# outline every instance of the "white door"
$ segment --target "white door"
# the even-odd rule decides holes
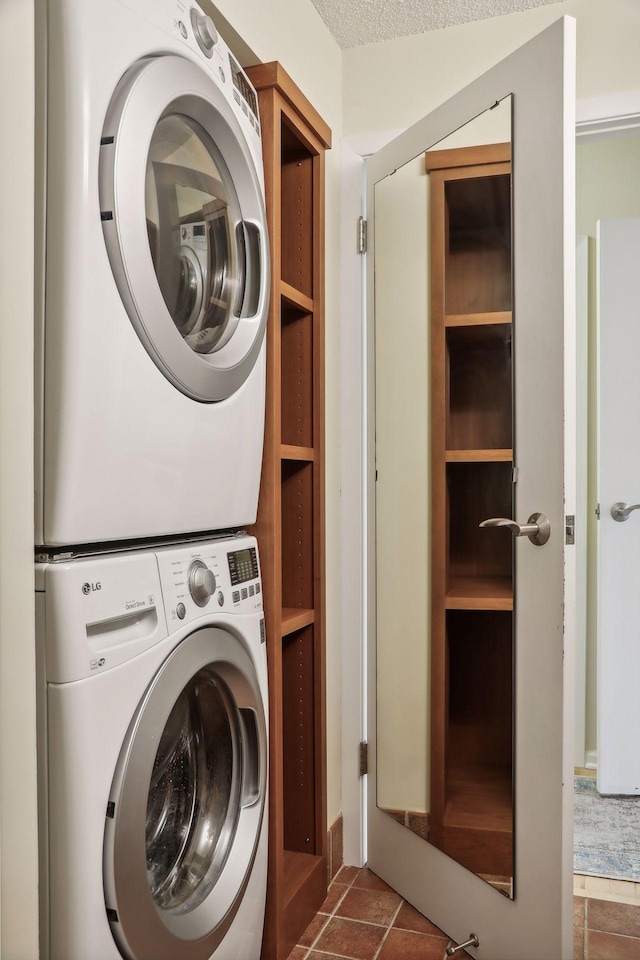
[[[598,791],[607,794],[640,794],[640,755],[635,737],[628,734],[640,728],[640,699],[637,692],[640,679],[640,647],[637,628],[640,616],[640,512],[636,512],[640,498],[640,451],[637,441],[637,427],[640,422],[640,391],[638,387],[638,358],[640,354],[640,219],[635,219],[599,220],[597,230],[598,284],[598,496],[600,507],[598,537]]]
[[[369,545],[368,647],[368,865],[459,944],[475,933],[481,944],[469,954],[493,960],[568,960],[573,956],[572,927],[573,701],[572,696],[574,576],[573,550],[565,547],[565,514],[575,514],[575,366],[575,231],[574,227],[575,21],[564,17],[373,156],[367,163],[367,211],[369,244],[367,256],[369,423],[368,541]],[[516,703],[503,736],[513,746],[511,766],[513,866],[510,877],[485,876],[494,870],[472,872],[418,834],[429,831],[429,806],[417,830],[407,828],[429,765],[429,669],[429,534],[434,521],[429,507],[429,324],[428,235],[418,196],[405,192],[412,168],[426,198],[425,150],[503,141],[506,120],[512,160],[510,190],[496,184],[511,212],[513,341],[501,331],[494,338],[513,360],[513,449],[495,460],[513,460],[513,488],[501,508],[522,525],[536,512],[550,520],[551,537],[540,547],[523,535],[514,540],[513,635],[495,637],[513,650],[513,683],[507,699]],[[390,779],[396,787],[402,773],[417,775],[414,792],[401,807],[382,797]],[[390,469],[397,474],[396,493],[384,519],[376,502]],[[418,627],[423,637],[422,650],[408,669],[398,671],[407,660],[405,635]],[[395,698],[409,722],[392,740],[387,700]],[[467,684],[468,702],[492,697],[492,690]],[[468,658],[475,662],[485,654],[467,645]],[[385,437],[393,436],[394,455],[386,455]],[[395,216],[397,233],[391,240],[386,227]],[[381,256],[395,256],[394,269],[386,269]],[[511,536],[503,530],[489,530],[486,536]],[[382,762],[393,772],[385,782]],[[451,488],[449,510],[457,509]],[[494,640],[490,625],[484,639]]]

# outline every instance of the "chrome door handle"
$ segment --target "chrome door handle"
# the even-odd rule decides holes
[[[616,502],[611,508],[611,515],[613,519],[619,522],[623,522],[628,519],[632,511],[640,509],[640,504],[629,505],[625,502]]]
[[[484,521],[479,524],[480,528],[493,527],[507,527],[515,537],[528,536],[531,542],[535,545],[544,545],[548,540],[550,536],[550,523],[548,519],[544,514],[538,513],[534,513],[528,519],[527,523],[521,524],[507,518],[491,518]]]

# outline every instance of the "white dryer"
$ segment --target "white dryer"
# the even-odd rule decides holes
[[[36,597],[41,688],[42,798],[42,957],[58,960],[259,960],[265,907],[267,867],[267,673],[258,554],[255,539],[243,535],[231,540],[209,541],[84,559],[62,560],[36,565]]]
[[[48,0],[46,117],[45,240],[43,255],[43,304],[38,351],[36,544],[44,545],[82,544],[240,527],[256,519],[264,425],[265,361],[264,335],[269,295],[269,261],[260,130],[256,93],[238,63],[195,0]]]

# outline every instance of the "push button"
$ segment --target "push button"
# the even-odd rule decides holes
[[[233,603],[235,604],[240,602],[240,595],[239,591],[233,591],[232,596]]]
[[[242,599],[247,599],[248,595],[248,591],[246,587],[241,589],[241,595]]]
[[[177,617],[181,620],[185,617],[186,613],[186,609],[184,604],[181,601],[176,608],[176,613]]]
[[[255,593],[256,595],[260,594],[261,590],[261,588],[260,583],[256,583],[255,588]]]
[[[254,585],[250,585],[248,589],[249,593],[249,597],[254,596],[255,592],[255,588]]]

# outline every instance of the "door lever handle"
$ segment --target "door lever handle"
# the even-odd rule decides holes
[[[479,524],[480,528],[497,527],[505,527],[509,529],[515,537],[527,536],[534,545],[544,545],[548,540],[550,536],[550,523],[548,519],[544,514],[538,513],[534,513],[528,519],[527,523],[521,525],[515,521],[508,518],[491,518],[484,521]]]
[[[629,505],[625,502],[616,502],[611,508],[611,515],[613,519],[619,522],[623,522],[628,519],[632,511],[640,509],[640,504]]]

